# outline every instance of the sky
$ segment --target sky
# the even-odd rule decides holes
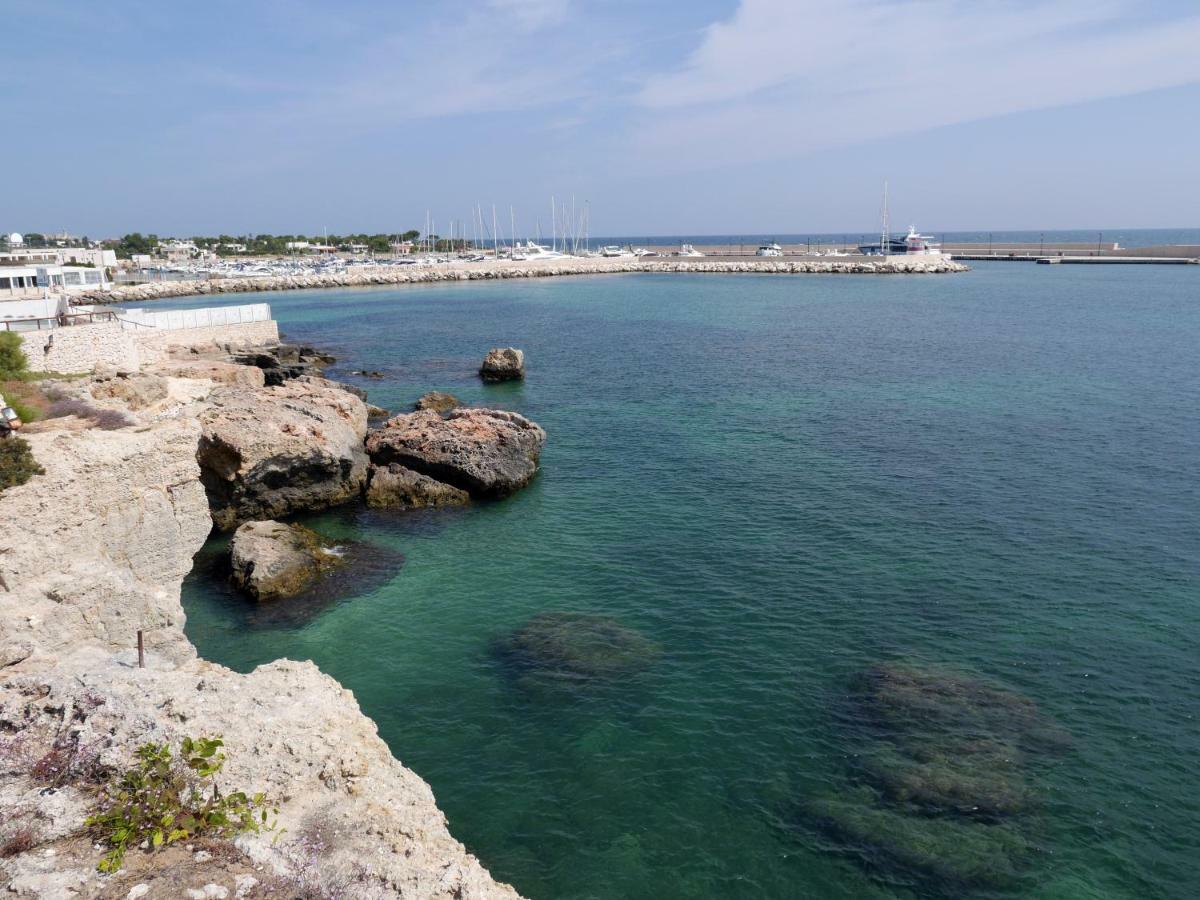
[[[916,222],[923,230],[1200,227],[1200,5],[1196,0],[648,0],[482,0],[455,4],[310,0],[0,2],[5,47],[0,60],[0,145],[9,153],[0,190],[0,229],[112,236],[135,230],[163,235],[423,231],[428,214],[443,235],[479,206],[522,234],[551,232],[551,197],[588,211],[591,235],[868,232],[877,227],[882,186],[887,180],[893,221]]]

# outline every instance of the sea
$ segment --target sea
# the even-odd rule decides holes
[[[300,600],[256,606],[225,583],[226,537],[210,539],[183,587],[188,635],[203,656],[243,672],[280,657],[312,660],[350,689],[397,757],[430,784],[453,832],[494,874],[529,898],[1190,898],[1200,895],[1200,376],[1200,268],[975,264],[967,274],[931,276],[635,274],[248,294],[160,302],[156,308],[268,301],[287,339],[317,345],[338,357],[328,376],[368,389],[372,403],[403,412],[426,390],[450,391],[467,404],[515,410],[541,423],[549,436],[535,481],[515,497],[453,509],[401,513],[350,506],[299,519],[321,533],[368,550],[363,568]],[[482,385],[475,370],[491,346],[523,348],[528,374],[522,383]],[[620,645],[619,665],[562,667],[564,657],[594,658],[598,633]],[[548,622],[560,630],[541,642],[519,640]]]

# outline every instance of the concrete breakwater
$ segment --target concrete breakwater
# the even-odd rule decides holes
[[[349,287],[479,280],[626,273],[797,274],[938,274],[968,271],[968,267],[942,256],[916,257],[791,260],[767,259],[744,260],[622,259],[586,258],[527,263],[519,261],[496,261],[452,263],[435,266],[366,266],[340,272],[318,274],[156,282],[78,295],[84,303],[116,303],[198,295],[319,288]]]

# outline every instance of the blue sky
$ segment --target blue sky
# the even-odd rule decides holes
[[[699,0],[687,3],[563,0],[485,0],[455,4],[339,2],[17,2],[0,1],[4,29],[2,131],[9,158],[0,198],[0,228],[112,235],[135,229],[170,234],[402,230],[423,225],[428,208],[443,232],[477,203],[516,213],[519,231],[550,228],[550,196],[589,204],[592,234],[857,232],[875,227],[882,181],[889,179],[894,218],[933,231],[982,228],[1192,227],[1200,225],[1200,3],[1162,0]]]

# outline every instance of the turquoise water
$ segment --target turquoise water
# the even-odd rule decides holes
[[[269,302],[288,337],[329,347],[341,360],[332,377],[360,368],[384,370],[384,381],[360,381],[378,404],[401,410],[427,388],[449,390],[468,402],[521,410],[549,431],[542,471],[531,487],[509,500],[459,510],[403,514],[348,508],[304,519],[320,531],[400,553],[336,599],[260,611],[227,591],[216,572],[221,541],[210,544],[184,588],[189,634],[203,655],[243,671],[280,656],[312,659],[353,691],[397,756],[431,784],[454,832],[496,875],[532,898],[1193,897],[1200,891],[1200,723],[1200,494],[1195,473],[1200,456],[1200,270],[982,265],[959,277],[618,276],[231,296],[228,303]],[[895,659],[974,672],[1031,698],[1075,738],[1067,753],[1037,757],[1028,774],[1039,803],[1018,824],[1037,850],[1009,884],[953,884],[865,851],[804,819],[805,798],[851,786],[865,734],[845,716],[850,681],[867,666]],[[547,608],[608,614],[658,642],[662,654],[644,671],[608,682],[532,690],[494,652],[495,641]],[[512,344],[527,350],[526,383],[485,388],[472,374],[487,347]]]

